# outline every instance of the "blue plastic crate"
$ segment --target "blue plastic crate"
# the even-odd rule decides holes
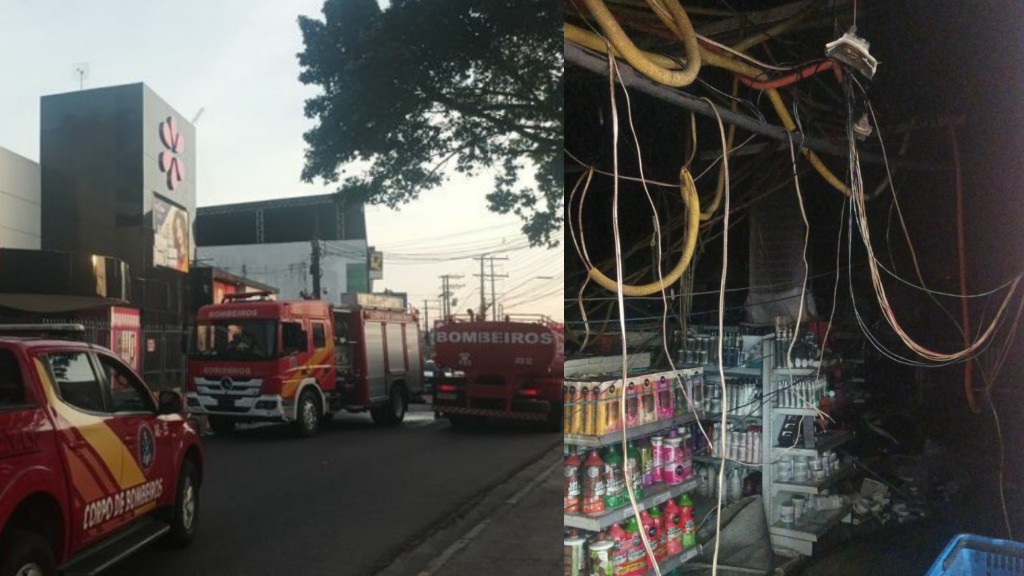
[[[925,576],[1024,576],[1024,544],[1014,541],[988,538],[966,534],[961,534],[954,537],[945,548]]]

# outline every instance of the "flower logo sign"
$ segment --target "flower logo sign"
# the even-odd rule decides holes
[[[184,179],[185,169],[183,159],[178,156],[183,153],[185,144],[184,136],[179,132],[177,124],[173,118],[169,116],[160,125],[160,140],[166,149],[159,154],[159,167],[161,171],[167,174],[167,185],[170,190],[175,190],[178,184]]]

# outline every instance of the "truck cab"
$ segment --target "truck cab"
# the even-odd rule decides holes
[[[153,392],[133,370],[106,348],[66,338],[83,331],[81,326],[0,326],[0,494],[0,576],[96,573],[152,541],[168,534],[178,545],[191,542],[197,526],[203,461],[198,436],[185,419],[181,394],[171,391]]]

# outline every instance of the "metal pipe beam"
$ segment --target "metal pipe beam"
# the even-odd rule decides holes
[[[797,131],[790,133],[782,126],[770,124],[720,106],[714,106],[703,100],[679,90],[657,83],[638,72],[626,63],[620,61],[619,72],[624,85],[670,104],[679,106],[711,118],[715,117],[715,109],[724,123],[777,140],[786,141],[791,137],[795,145],[801,146],[819,153],[845,158],[849,158],[849,148],[818,137],[807,136]],[[564,55],[567,62],[603,76],[608,74],[608,63],[605,57],[596,55],[573,43],[564,41]],[[932,170],[949,170],[948,166],[891,160],[890,165]],[[858,156],[862,162],[881,164],[885,162],[884,158],[877,154],[860,151]]]

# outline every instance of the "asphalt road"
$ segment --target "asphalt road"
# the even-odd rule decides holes
[[[239,430],[233,436],[208,438],[204,443],[206,458],[199,531],[195,542],[188,549],[176,550],[156,543],[109,571],[112,576],[210,575],[225,576],[288,575],[370,575],[378,571],[483,491],[501,482],[560,442],[562,436],[523,426],[501,426],[473,432],[456,432],[444,421],[435,421],[423,406],[403,426],[387,430],[373,425],[368,415],[341,415],[314,439],[297,440],[288,427],[275,425]]]

